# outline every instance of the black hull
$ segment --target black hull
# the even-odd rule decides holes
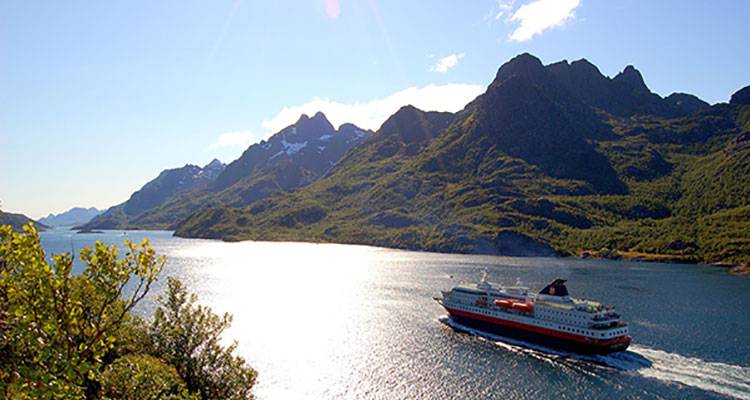
[[[539,344],[547,348],[556,349],[583,354],[609,354],[626,350],[629,343],[605,346],[593,343],[590,344],[578,342],[525,330],[496,324],[480,320],[455,315],[451,315],[450,318],[459,324],[485,332],[502,336]]]

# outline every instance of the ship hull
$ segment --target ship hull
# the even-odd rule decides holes
[[[445,307],[454,321],[460,324],[489,333],[539,344],[545,347],[583,354],[608,354],[626,350],[630,342],[630,337],[626,336],[609,340],[598,340],[557,336],[552,332],[540,332],[532,326],[525,327],[518,324],[511,325],[503,323],[503,321],[477,314],[470,313],[460,310],[455,310]]]

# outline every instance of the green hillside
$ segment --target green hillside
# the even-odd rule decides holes
[[[48,229],[49,227],[45,225],[38,222],[34,221],[28,217],[22,214],[12,213],[5,212],[0,210],[0,226],[6,225],[10,225],[14,231],[21,231],[22,227],[28,223],[33,221],[37,230],[42,231]]]
[[[739,263],[750,259],[750,192],[750,106],[742,104],[720,104],[709,107],[695,98],[688,107],[674,98],[693,98],[684,94],[662,98],[648,91],[639,72],[630,66],[614,79],[601,76],[595,67],[576,70],[572,64],[545,66],[531,55],[521,55],[502,66],[488,90],[451,119],[447,128],[429,133],[431,115],[412,108],[401,109],[372,137],[348,153],[326,176],[299,190],[269,197],[241,208],[219,205],[198,211],[178,225],[176,235],[227,239],[292,240],[356,243],[435,251],[521,255],[576,254],[650,259]],[[564,77],[576,73],[595,74],[577,80],[593,86],[565,84]]]

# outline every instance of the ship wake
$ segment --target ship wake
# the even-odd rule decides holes
[[[632,350],[652,361],[652,366],[638,371],[643,375],[664,381],[674,382],[737,398],[750,400],[750,367],[746,367],[717,362],[710,362],[697,358],[689,357],[641,346],[631,346]]]
[[[569,366],[583,363],[600,367],[630,372],[665,382],[676,383],[740,399],[750,400],[750,367],[746,367],[717,362],[709,362],[698,358],[690,357],[637,345],[631,345],[628,351],[604,355],[587,355],[552,349],[533,343],[488,333],[461,324],[444,315],[439,321],[458,331],[464,332],[490,341],[504,349],[522,354],[551,363],[563,363]]]

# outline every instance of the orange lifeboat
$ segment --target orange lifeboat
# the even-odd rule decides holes
[[[533,311],[533,304],[527,303],[514,303],[512,306],[513,309],[516,310],[529,313]]]
[[[513,306],[513,302],[509,300],[495,300],[495,304],[500,307],[509,308],[510,308]]]

